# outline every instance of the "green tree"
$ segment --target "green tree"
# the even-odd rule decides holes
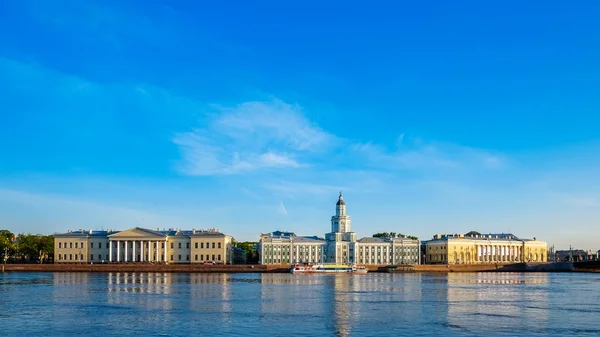
[[[242,242],[238,242],[234,240],[233,243],[234,246],[240,248],[244,250],[246,254],[247,263],[251,264],[255,264],[258,263],[258,252],[254,247],[259,243],[257,242],[248,242],[250,241]]]
[[[31,261],[35,261],[41,263],[53,256],[54,250],[54,238],[50,236],[27,234],[20,234],[17,238],[17,253],[22,260]]]
[[[4,230],[0,230],[0,253],[2,257],[2,262],[6,263],[9,258],[14,254],[15,249],[13,242],[14,234],[8,230],[2,229]]]
[[[385,232],[380,232],[382,233],[377,233],[372,235],[373,237],[386,238],[398,238],[405,237],[409,239],[416,240],[418,240],[418,237],[414,236],[406,235],[401,233],[389,232],[391,233]]]

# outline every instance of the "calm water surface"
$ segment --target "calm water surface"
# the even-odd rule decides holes
[[[600,336],[600,275],[571,273],[555,274],[484,273],[460,274],[378,274],[354,275],[233,274],[106,273],[7,273],[0,276],[0,336],[111,336],[134,335],[157,336],[234,336],[290,336],[409,336],[574,336]]]

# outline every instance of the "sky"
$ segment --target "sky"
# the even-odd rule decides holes
[[[415,235],[425,240],[437,233],[512,233],[519,237],[541,239],[558,248],[600,249],[600,20],[600,3],[552,1],[508,2],[440,2],[256,1],[21,1],[0,1],[0,227],[20,233],[56,233],[74,229],[183,228],[217,228],[239,240],[258,240],[260,234],[283,229],[302,235],[323,235],[330,230],[339,191],[343,191],[353,230],[361,237],[384,231]]]

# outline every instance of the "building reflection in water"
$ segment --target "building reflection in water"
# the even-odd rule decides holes
[[[275,327],[291,320],[297,321],[302,324],[306,324],[323,325],[322,319],[317,313],[324,312],[325,308],[324,306],[323,289],[324,279],[314,275],[269,274],[268,274],[260,274],[260,319]]]
[[[447,323],[452,327],[482,334],[514,331],[516,324],[521,329],[532,331],[543,329],[548,323],[548,274],[544,273],[483,273],[473,274],[449,273],[447,287]]]
[[[190,309],[195,312],[203,312],[220,313],[220,319],[222,324],[229,324],[232,320],[232,298],[231,275],[225,274],[200,273],[198,274],[191,274],[190,281]]]

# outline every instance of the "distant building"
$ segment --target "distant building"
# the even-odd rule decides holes
[[[504,263],[527,262],[546,262],[548,255],[547,243],[542,241],[526,239],[520,239],[512,234],[483,234],[474,231],[464,234],[438,234],[434,236],[432,240],[425,241],[425,259],[424,263],[433,264],[461,264],[484,263]]]
[[[260,264],[280,264],[303,263],[321,263],[325,261],[325,241],[316,237],[309,237],[297,236],[295,233],[276,231],[268,234],[261,234],[259,249],[259,260]]]
[[[587,251],[579,249],[574,249],[570,250],[560,250],[556,251],[555,256],[557,261],[569,261],[578,262],[589,261],[593,261],[598,259],[598,253],[591,250]]]
[[[241,248],[237,247],[233,247],[233,264],[246,264],[247,262],[247,258],[245,250],[244,250]]]
[[[409,264],[419,264],[419,241],[403,237],[399,238],[378,238],[368,237],[357,240],[355,232],[350,230],[351,217],[347,215],[345,202],[341,192],[336,205],[335,215],[331,217],[331,232],[326,234],[324,239],[314,236],[298,236],[294,233],[278,231],[261,235],[259,254],[261,264],[329,263],[348,264],[352,263],[374,265]]]
[[[232,237],[224,234],[215,229],[203,230],[181,230],[177,229],[161,230],[153,230],[136,227],[125,231],[99,231],[85,230],[71,231],[61,234],[55,234],[55,263],[203,263],[207,261],[225,264],[234,264],[234,252],[232,244]]]

